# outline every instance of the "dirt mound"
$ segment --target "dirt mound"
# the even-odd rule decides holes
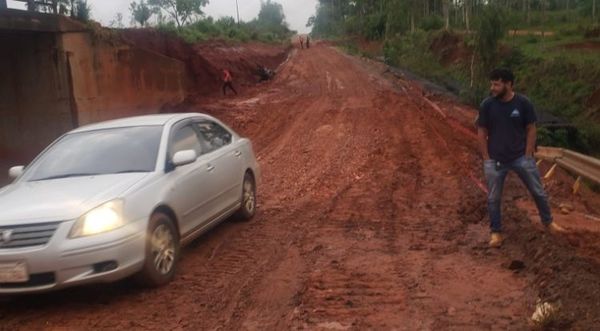
[[[585,31],[584,36],[586,38],[596,38],[600,37],[600,26],[598,27],[590,28]]]
[[[440,58],[440,62],[445,66],[467,62],[465,61],[470,58],[471,52],[464,43],[463,36],[446,31],[445,31],[435,38],[434,38],[430,46],[430,51],[435,54]]]
[[[120,31],[124,40],[133,45],[165,55],[185,62],[189,69],[190,75],[190,94],[208,95],[220,92],[222,68],[228,68],[234,78],[234,84],[249,85],[255,84],[258,80],[256,72],[258,64],[274,69],[285,60],[289,49],[281,46],[263,44],[259,43],[233,44],[222,41],[209,41],[192,45],[170,34],[153,29],[126,29]]]
[[[597,51],[600,51],[600,41],[586,41],[582,42],[579,42],[566,44],[561,46],[560,47],[564,49],[575,50]]]
[[[588,101],[588,106],[590,106],[591,107],[600,105],[600,89],[597,89],[591,96]]]
[[[224,223],[186,248],[175,282],[155,290],[140,290],[125,282],[6,301],[0,308],[4,329],[74,328],[197,329],[316,329],[361,330],[365,329],[526,330],[537,300],[562,305],[556,329],[596,330],[600,319],[600,265],[588,256],[594,253],[590,248],[583,257],[580,248],[597,246],[597,236],[587,232],[570,236],[552,236],[541,230],[537,216],[528,213],[536,208],[516,176],[509,175],[505,197],[506,242],[502,249],[489,249],[483,177],[473,122],[474,111],[443,99],[426,96],[419,87],[403,79],[382,79],[383,65],[372,61],[362,61],[321,46],[294,53],[274,80],[240,98],[221,98],[188,105],[190,111],[202,111],[215,115],[251,139],[262,169],[259,212],[252,223]],[[572,227],[569,216],[555,215],[559,224]],[[554,187],[549,190],[561,198],[567,187]]]
[[[232,44],[221,41],[213,41],[205,43],[201,43],[193,45],[194,52],[210,63],[211,67],[215,68],[219,73],[217,77],[221,77],[220,71],[225,67],[230,70],[234,79],[234,84],[237,82],[243,85],[252,85],[258,83],[258,76],[257,69],[258,65],[266,67],[275,71],[279,65],[286,60],[289,49],[275,45],[270,45],[259,43]]]
[[[600,89],[597,89],[588,99],[586,103],[587,110],[586,111],[586,118],[590,120],[591,121],[599,121],[600,119]]]
[[[357,39],[355,42],[362,51],[367,54],[374,57],[382,56],[383,54],[383,42],[381,41],[374,41],[363,39]]]
[[[175,59],[181,60],[188,67],[190,86],[188,86],[189,90],[201,94],[208,94],[218,89],[219,82],[219,70],[214,66],[201,55],[194,51],[193,47],[181,39],[166,33],[152,29],[127,29],[121,31],[121,34],[126,41],[138,47],[153,51]]]

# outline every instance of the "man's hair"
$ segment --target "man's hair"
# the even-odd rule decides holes
[[[514,75],[511,70],[504,68],[497,68],[492,71],[489,76],[490,80],[495,81],[501,80],[502,82],[506,83],[510,82],[514,85],[515,78]]]

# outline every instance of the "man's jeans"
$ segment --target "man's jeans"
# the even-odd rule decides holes
[[[501,202],[504,183],[507,175],[510,170],[515,172],[526,186],[533,197],[537,206],[543,224],[548,225],[552,223],[552,216],[548,201],[548,197],[543,187],[538,169],[534,158],[525,156],[506,164],[501,164],[493,160],[488,160],[484,161],[484,172],[489,192],[488,195],[488,211],[491,223],[491,232],[501,232]]]

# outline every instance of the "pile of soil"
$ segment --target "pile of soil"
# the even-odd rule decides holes
[[[274,69],[287,58],[289,48],[279,45],[271,45],[259,43],[233,43],[222,41],[210,41],[193,44],[189,44],[177,37],[167,33],[153,29],[127,29],[119,31],[124,40],[135,46],[152,51],[183,61],[189,69],[190,77],[190,95],[207,95],[219,93],[222,82],[222,69],[226,68],[230,70],[234,79],[234,84],[252,85],[258,82],[258,77],[256,73],[258,64]]]
[[[593,28],[587,29],[584,35],[585,38],[596,38],[600,37],[600,27],[597,27]]]
[[[562,48],[571,50],[575,50],[596,51],[600,51],[600,41],[582,41],[584,42],[579,42],[566,44],[561,46]]]
[[[445,31],[435,38],[433,40],[430,46],[430,51],[438,56],[441,63],[446,66],[469,62],[468,61],[471,55],[471,51],[466,46],[462,35]]]
[[[272,45],[260,43],[255,43],[233,44],[222,41],[211,41],[193,45],[194,53],[206,59],[211,66],[219,71],[226,68],[230,70],[234,79],[234,83],[239,82],[243,85],[251,85],[256,84],[259,80],[257,70],[259,65],[274,70],[287,59],[288,52],[291,48],[282,47],[281,45]]]
[[[358,39],[356,41],[360,49],[364,52],[374,57],[378,57],[383,55],[383,42],[381,41],[374,41],[363,39]]]
[[[587,110],[587,115],[590,120],[598,120],[600,117],[600,89],[597,89],[590,97],[587,102],[586,105],[588,109]]]

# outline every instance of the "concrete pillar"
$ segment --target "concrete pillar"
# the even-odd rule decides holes
[[[7,0],[0,0],[0,9],[6,9],[7,7]]]

